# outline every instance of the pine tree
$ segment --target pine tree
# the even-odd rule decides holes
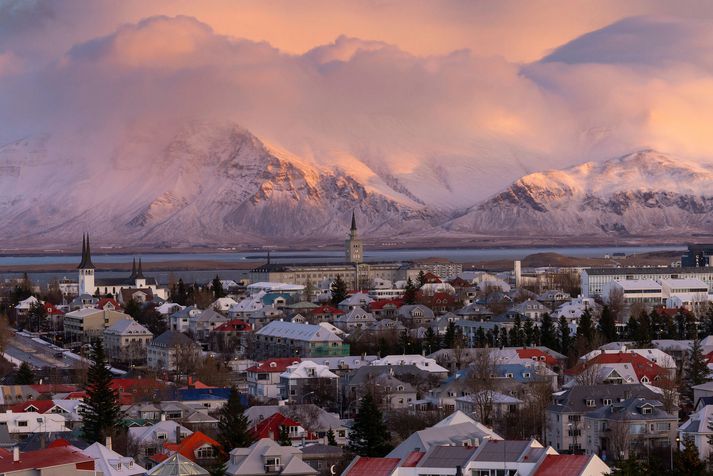
[[[426,283],[426,278],[425,274],[423,270],[420,270],[417,277],[418,286],[419,288],[424,286]]]
[[[559,344],[557,340],[557,335],[552,318],[549,313],[545,313],[542,318],[542,321],[540,329],[540,339],[541,345],[549,348],[550,349],[555,350],[559,348]]]
[[[426,351],[430,354],[440,349],[440,339],[438,335],[431,326],[426,329],[424,337],[424,341],[423,345]]]
[[[680,450],[675,452],[674,459],[674,470],[673,474],[677,474],[691,476],[704,476],[707,474],[705,461],[701,461],[698,449],[693,438],[689,436],[685,436],[682,441],[683,448]]]
[[[188,296],[187,290],[182,278],[179,278],[176,288],[176,291],[173,297],[174,302],[180,305],[186,305],[186,303]]]
[[[417,288],[414,284],[410,277],[409,277],[405,286],[404,291],[403,297],[404,303],[410,305],[415,304],[417,295]]]
[[[686,364],[685,369],[683,391],[683,395],[686,399],[689,405],[696,404],[693,401],[693,387],[705,383],[709,381],[708,374],[707,361],[702,351],[700,339],[694,338],[690,356]]]
[[[447,326],[446,331],[444,337],[444,346],[448,349],[452,349],[454,345],[455,337],[456,330],[454,322],[449,322]]]
[[[499,341],[499,345],[502,347],[508,347],[509,345],[508,333],[506,328],[502,327],[500,330]]]
[[[92,365],[88,368],[87,381],[85,391],[87,395],[84,400],[84,404],[79,410],[82,417],[82,438],[90,443],[97,442],[103,443],[108,436],[112,436],[119,424],[122,416],[116,391],[111,387],[112,376],[109,370],[102,342],[98,340],[93,344],[91,355]]]
[[[594,335],[594,328],[592,318],[590,311],[587,308],[582,314],[579,320],[576,333],[577,337],[582,338],[585,342],[590,343],[592,342]]]
[[[534,337],[534,328],[532,320],[530,318],[526,318],[525,322],[523,326],[524,338],[524,344],[529,347],[533,345]]]
[[[349,440],[348,449],[356,455],[371,457],[384,457],[392,448],[390,441],[390,434],[388,429],[383,420],[382,414],[375,402],[371,394],[367,393],[361,400],[358,413],[355,418],[349,436]]]
[[[514,319],[514,323],[513,327],[510,332],[510,343],[512,346],[519,347],[523,345],[523,339],[522,322],[519,314],[517,314]]]
[[[225,293],[223,289],[222,282],[217,274],[214,279],[212,281],[212,288],[213,296],[216,300],[225,296]]]
[[[332,428],[330,428],[327,434],[327,444],[331,446],[338,446],[335,434]]]
[[[331,285],[330,289],[331,291],[331,301],[332,305],[337,306],[341,302],[347,298],[347,286],[344,280],[338,275]]]
[[[608,343],[617,341],[617,333],[615,317],[608,305],[605,305],[602,310],[598,325],[600,332],[604,338],[605,342]]]
[[[566,318],[562,315],[559,320],[558,330],[559,344],[559,350],[561,354],[568,355],[572,344],[569,327]]]
[[[289,434],[289,430],[287,426],[285,425],[281,425],[280,428],[278,444],[282,446],[292,446],[292,441]]]
[[[33,371],[29,364],[22,362],[17,371],[15,375],[14,382],[17,385],[31,385],[35,383],[35,376]]]
[[[706,335],[713,335],[713,306],[709,305],[706,311],[704,318],[704,327]]]
[[[124,312],[129,315],[134,319],[138,319],[141,313],[141,307],[139,303],[134,299],[130,299],[124,306]]]
[[[256,440],[251,432],[247,418],[244,414],[244,409],[240,401],[240,397],[236,388],[232,387],[227,401],[219,411],[218,431],[217,440],[222,446],[225,451],[228,452],[235,448],[243,448],[248,447]]]

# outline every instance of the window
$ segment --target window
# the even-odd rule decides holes
[[[596,405],[596,401],[593,399],[590,399],[586,400],[586,406],[589,407],[595,407]]]
[[[279,457],[267,457],[264,464],[272,466],[276,465],[280,465],[280,461],[281,461]]]
[[[646,406],[642,408],[641,411],[642,414],[651,414],[653,409],[649,406]]]
[[[20,420],[22,421],[18,421],[17,424],[18,427],[26,427],[28,426],[28,422],[25,420]]]
[[[215,454],[214,448],[209,446],[199,448],[196,452],[196,454],[197,458],[201,459],[208,458],[213,458]]]
[[[611,405],[612,403],[612,399],[603,399],[602,401],[603,405]]]

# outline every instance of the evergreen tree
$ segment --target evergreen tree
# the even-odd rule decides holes
[[[569,327],[566,318],[562,315],[559,320],[558,330],[559,344],[559,351],[564,355],[568,355],[572,344]]]
[[[225,451],[228,452],[235,448],[243,448],[248,447],[256,440],[251,432],[247,418],[244,414],[244,409],[240,401],[239,393],[235,387],[232,387],[227,401],[219,411],[218,431],[217,440],[222,446]]]
[[[499,344],[502,347],[508,347],[509,345],[508,333],[506,328],[504,327],[503,327],[500,329]]]
[[[438,335],[432,327],[427,327],[424,337],[424,341],[423,345],[425,349],[429,354],[434,352],[440,349],[440,339]]]
[[[417,277],[418,286],[419,288],[423,287],[426,283],[426,278],[425,274],[423,270],[420,270]]]
[[[524,338],[524,345],[529,347],[533,345],[534,339],[534,328],[532,320],[530,318],[526,318],[525,322],[523,326]]]
[[[689,436],[685,436],[682,441],[683,448],[675,452],[674,457],[674,463],[673,474],[676,475],[699,476],[706,476],[706,464],[700,458],[698,449],[693,438]]]
[[[338,446],[335,434],[332,428],[330,428],[327,434],[327,444],[331,446]]]
[[[382,414],[375,402],[371,394],[367,393],[361,400],[358,413],[355,418],[349,436],[349,440],[348,449],[356,455],[371,457],[384,457],[392,448],[390,441],[390,434],[388,429],[383,420]]]
[[[609,476],[650,476],[651,473],[648,467],[648,465],[639,461],[631,454],[628,459],[618,463],[613,469]]]
[[[480,348],[485,347],[486,343],[486,335],[484,329],[481,327],[479,327],[476,333],[476,347]]]
[[[693,387],[705,383],[709,381],[708,374],[707,361],[702,351],[700,339],[694,338],[690,356],[686,363],[684,377],[683,396],[686,400],[688,405],[693,405]]]
[[[14,383],[17,385],[31,385],[35,383],[35,376],[33,371],[29,364],[22,362],[15,374]]]
[[[188,294],[187,290],[182,278],[179,278],[174,296],[172,296],[174,302],[180,305],[186,305]]]
[[[641,348],[645,348],[650,347],[651,343],[652,326],[649,315],[644,309],[641,313],[637,321],[638,323],[638,329],[635,334],[634,339],[637,343],[637,347]]]
[[[454,322],[449,322],[447,326],[446,331],[444,337],[444,346],[448,349],[452,349],[454,345],[455,339],[456,328]]]
[[[292,441],[289,434],[289,430],[287,426],[285,425],[281,425],[280,430],[278,444],[282,446],[292,446]]]
[[[414,284],[410,277],[407,280],[406,285],[404,289],[403,299],[405,304],[411,305],[416,303],[417,292],[418,288]]]
[[[331,291],[331,301],[332,305],[337,306],[341,302],[347,298],[347,286],[344,280],[338,275],[331,285],[330,289]]]
[[[218,275],[216,275],[214,279],[212,281],[212,286],[213,298],[216,299],[216,300],[225,296],[225,293],[223,289],[222,283]]]
[[[541,344],[541,333],[540,328],[539,326],[535,326],[533,332],[533,345],[538,346],[542,345]]]
[[[686,314],[684,309],[679,309],[675,316],[676,327],[677,331],[677,338],[680,340],[686,339],[686,331],[687,323]]]
[[[704,323],[704,331],[706,335],[713,335],[713,306],[708,305],[705,315],[703,319]]]
[[[87,381],[85,391],[87,395],[84,400],[84,405],[78,410],[82,417],[82,438],[90,443],[99,442],[103,444],[107,437],[112,435],[120,423],[122,416],[116,391],[111,386],[112,376],[109,370],[101,339],[93,343],[91,355],[92,365],[88,368]]]
[[[523,345],[523,337],[522,322],[519,314],[515,315],[513,327],[510,333],[510,343],[512,346],[519,347]]]
[[[46,308],[42,304],[38,302],[31,306],[28,312],[26,326],[31,332],[39,332],[47,328],[47,318],[48,314]]]
[[[595,331],[590,311],[587,308],[582,314],[579,320],[577,327],[576,336],[587,344],[591,344],[593,340]]]
[[[637,340],[640,336],[640,332],[638,319],[632,315],[629,319],[626,325],[626,335],[628,340]]]
[[[603,337],[606,343],[614,342],[618,340],[615,317],[613,313],[608,305],[604,305],[601,314],[598,325],[599,330]]]
[[[133,318],[138,320],[141,313],[141,306],[136,300],[132,299],[125,304],[124,308],[124,312],[129,315]]]
[[[549,348],[550,349],[555,350],[559,348],[559,344],[557,340],[557,335],[552,318],[549,313],[545,313],[542,318],[542,321],[540,329],[540,339],[541,345]]]

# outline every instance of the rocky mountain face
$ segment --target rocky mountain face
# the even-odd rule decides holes
[[[111,245],[182,246],[200,245],[333,243],[346,237],[352,210],[356,210],[361,233],[372,238],[430,239],[475,234],[514,236],[608,236],[708,233],[713,229],[713,170],[697,163],[677,160],[649,150],[600,163],[587,163],[573,168],[530,174],[516,181],[505,190],[469,208],[445,210],[423,200],[428,191],[411,189],[392,177],[374,176],[378,182],[360,180],[346,171],[316,166],[267,146],[249,132],[233,124],[216,125],[194,122],[169,135],[130,134],[105,157],[96,157],[83,142],[59,141],[50,137],[23,139],[0,148],[0,239],[5,248],[75,244],[82,232],[90,231],[96,243]]]
[[[522,177],[504,191],[477,205],[444,225],[446,230],[491,233],[508,233],[561,236],[566,235],[643,235],[656,236],[664,233],[679,236],[694,233],[710,233],[713,229],[713,191],[709,185],[713,179],[713,169],[696,163],[677,160],[651,150],[646,150],[600,163],[588,163],[565,170],[536,173]]]

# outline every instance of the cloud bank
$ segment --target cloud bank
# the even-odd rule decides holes
[[[218,19],[220,9],[251,18],[267,15],[259,4],[210,2],[206,12],[191,11],[193,2],[151,2],[151,8],[127,1],[120,9],[110,2],[1,2],[0,26],[0,142],[46,133],[65,137],[83,151],[93,167],[103,167],[142,130],[146,140],[173,133],[182,123],[193,118],[236,121],[267,142],[317,165],[347,169],[368,183],[377,176],[396,180],[417,195],[423,194],[443,208],[465,207],[496,192],[514,179],[529,172],[607,158],[646,147],[713,162],[712,120],[713,102],[713,39],[706,11],[675,16],[666,13],[668,6],[650,7],[656,15],[618,16],[645,13],[639,5],[606,8],[586,21],[582,6],[569,26],[545,35],[544,28],[557,22],[546,15],[550,1],[540,5],[547,20],[541,29],[523,27],[521,38],[512,32],[532,6],[507,2],[495,8],[476,2],[453,2],[439,12],[432,9],[433,2],[354,2],[324,9],[325,16],[336,20],[331,26],[299,24],[307,39],[288,49],[281,34],[270,42],[231,31]],[[359,24],[368,9],[377,24],[401,11],[404,21],[392,24],[401,34],[366,36],[373,31]],[[412,30],[430,15],[432,25],[421,32],[425,40],[450,25],[455,32],[444,38],[432,37],[437,46],[419,47]],[[504,44],[474,44],[461,27],[469,19],[477,19],[475,38],[490,38],[499,26]],[[313,7],[294,15],[294,23],[317,13]],[[439,186],[427,192],[419,189],[435,179]],[[341,26],[343,30],[323,42],[322,36]],[[351,11],[357,20],[336,22]],[[526,39],[539,46],[525,49]]]

